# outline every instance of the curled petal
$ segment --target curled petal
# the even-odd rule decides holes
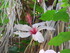
[[[36,23],[32,25],[33,29],[35,26],[36,28],[41,26],[45,26],[45,22],[39,22],[41,23]]]
[[[46,52],[42,49],[38,52],[40,53],[44,53]]]
[[[34,40],[40,42],[38,43],[42,43],[44,40],[44,38],[40,32],[36,32],[38,33],[32,35],[32,37]]]
[[[27,25],[18,24],[13,27],[16,28],[18,30],[24,31],[28,31],[32,28],[31,27]]]
[[[28,32],[23,32],[17,31],[13,33],[20,36],[18,37],[24,38],[29,37],[31,34]]]
[[[38,31],[40,31],[44,29],[50,30],[54,30],[56,29],[52,27],[42,26],[40,27],[38,27]]]

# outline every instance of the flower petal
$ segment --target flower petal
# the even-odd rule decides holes
[[[53,50],[46,50],[45,53],[57,53]]]
[[[17,30],[28,31],[32,28],[31,27],[27,25],[18,24],[13,27],[17,29]]]
[[[45,26],[45,22],[39,22],[41,23],[36,23],[32,25],[33,29],[35,26],[36,28],[40,26]]]
[[[46,27],[48,31],[49,30],[55,30],[55,28],[51,27]]]
[[[55,21],[46,21],[46,25],[49,27],[50,25],[50,27],[54,27],[55,23]]]
[[[44,29],[51,30],[55,30],[55,28],[51,27],[44,26],[40,26],[39,28],[38,26],[38,31],[40,31]]]
[[[33,37],[34,41],[37,41],[37,38],[35,34],[32,34],[32,39]]]
[[[29,37],[31,34],[28,32],[23,32],[17,31],[13,33],[20,36],[18,37],[24,38]]]
[[[40,53],[44,53],[46,52],[42,49],[38,52]]]
[[[42,43],[44,40],[44,39],[41,33],[39,32],[38,32],[34,35],[33,33],[32,37],[34,40],[40,42],[38,43]]]

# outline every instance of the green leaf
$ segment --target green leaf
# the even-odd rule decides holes
[[[10,19],[6,18],[2,21],[0,18],[0,24],[6,24],[10,21],[8,20]]]
[[[62,0],[62,2],[68,2],[68,0]]]
[[[45,21],[49,21],[54,19],[52,18],[56,11],[54,10],[48,10],[46,13],[42,14],[41,18],[40,19]]]
[[[66,7],[70,6],[69,4],[65,3],[64,3],[60,6],[62,7]]]
[[[41,6],[37,5],[36,6],[36,11],[42,13],[44,12],[43,8]],[[29,5],[31,6],[29,7],[34,8],[34,5],[32,4]]]
[[[32,0],[34,2],[37,0]]]
[[[6,17],[3,22],[5,24],[7,24],[9,21],[8,17],[7,19]]]
[[[27,24],[24,20],[20,20],[19,23],[22,24]]]
[[[0,27],[0,31],[1,31],[5,28]]]
[[[34,44],[37,45],[40,43],[36,41],[35,40]]]
[[[0,24],[2,24],[2,21],[0,17]]]
[[[70,5],[70,0],[62,0],[61,3],[62,3],[61,7],[69,7]]]
[[[13,47],[9,47],[9,53],[17,53],[18,47],[16,46],[11,46]]]
[[[45,12],[44,11],[42,7],[38,5],[36,5],[36,11],[40,12],[41,13]]]
[[[20,52],[24,52],[26,48],[26,46],[24,46],[19,49]]]
[[[31,43],[30,42],[30,40],[23,40],[20,42],[27,44]]]
[[[6,2],[5,6],[3,7],[6,8],[9,6],[9,2]]]
[[[70,53],[70,49],[65,49],[60,52],[61,53]]]
[[[50,40],[48,44],[51,45],[58,46],[65,42],[70,40],[70,31],[68,32],[62,32],[60,33],[55,37]]]
[[[51,20],[56,21],[60,21],[58,20],[66,22],[70,21],[69,20],[69,16],[67,12],[66,13],[66,8],[61,9],[56,11],[57,10],[48,10],[46,13],[42,14],[41,18],[40,19],[44,21],[49,21]]]
[[[7,1],[6,3],[3,1],[0,6],[0,9],[6,8],[10,5],[9,4]]]

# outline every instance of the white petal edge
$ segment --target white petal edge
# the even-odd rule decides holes
[[[54,27],[55,23],[55,21],[46,21],[46,25],[49,27],[50,25],[50,27]]]
[[[38,31],[40,31],[44,29],[51,30],[55,30],[55,28],[51,27],[44,26],[40,26],[39,28],[38,26]]]
[[[15,24],[14,28],[16,28],[18,30],[24,31],[28,31],[32,28],[30,26],[26,25],[19,24]]]
[[[33,29],[35,26],[36,28],[40,26],[45,26],[45,23],[47,22],[39,22],[41,23],[36,23],[32,25]]]
[[[40,43],[44,42],[44,38],[41,32],[38,32],[34,35],[33,33],[32,37],[34,40],[39,42]]]
[[[46,50],[45,53],[57,53],[53,50]]]
[[[13,33],[20,36],[18,37],[24,38],[29,37],[31,34],[28,32],[23,32],[17,31]]]
[[[40,53],[44,53],[46,52],[42,49],[38,52]]]

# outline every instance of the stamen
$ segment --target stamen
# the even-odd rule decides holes
[[[30,31],[31,34],[36,34],[38,30],[36,29],[38,28],[32,28]]]

